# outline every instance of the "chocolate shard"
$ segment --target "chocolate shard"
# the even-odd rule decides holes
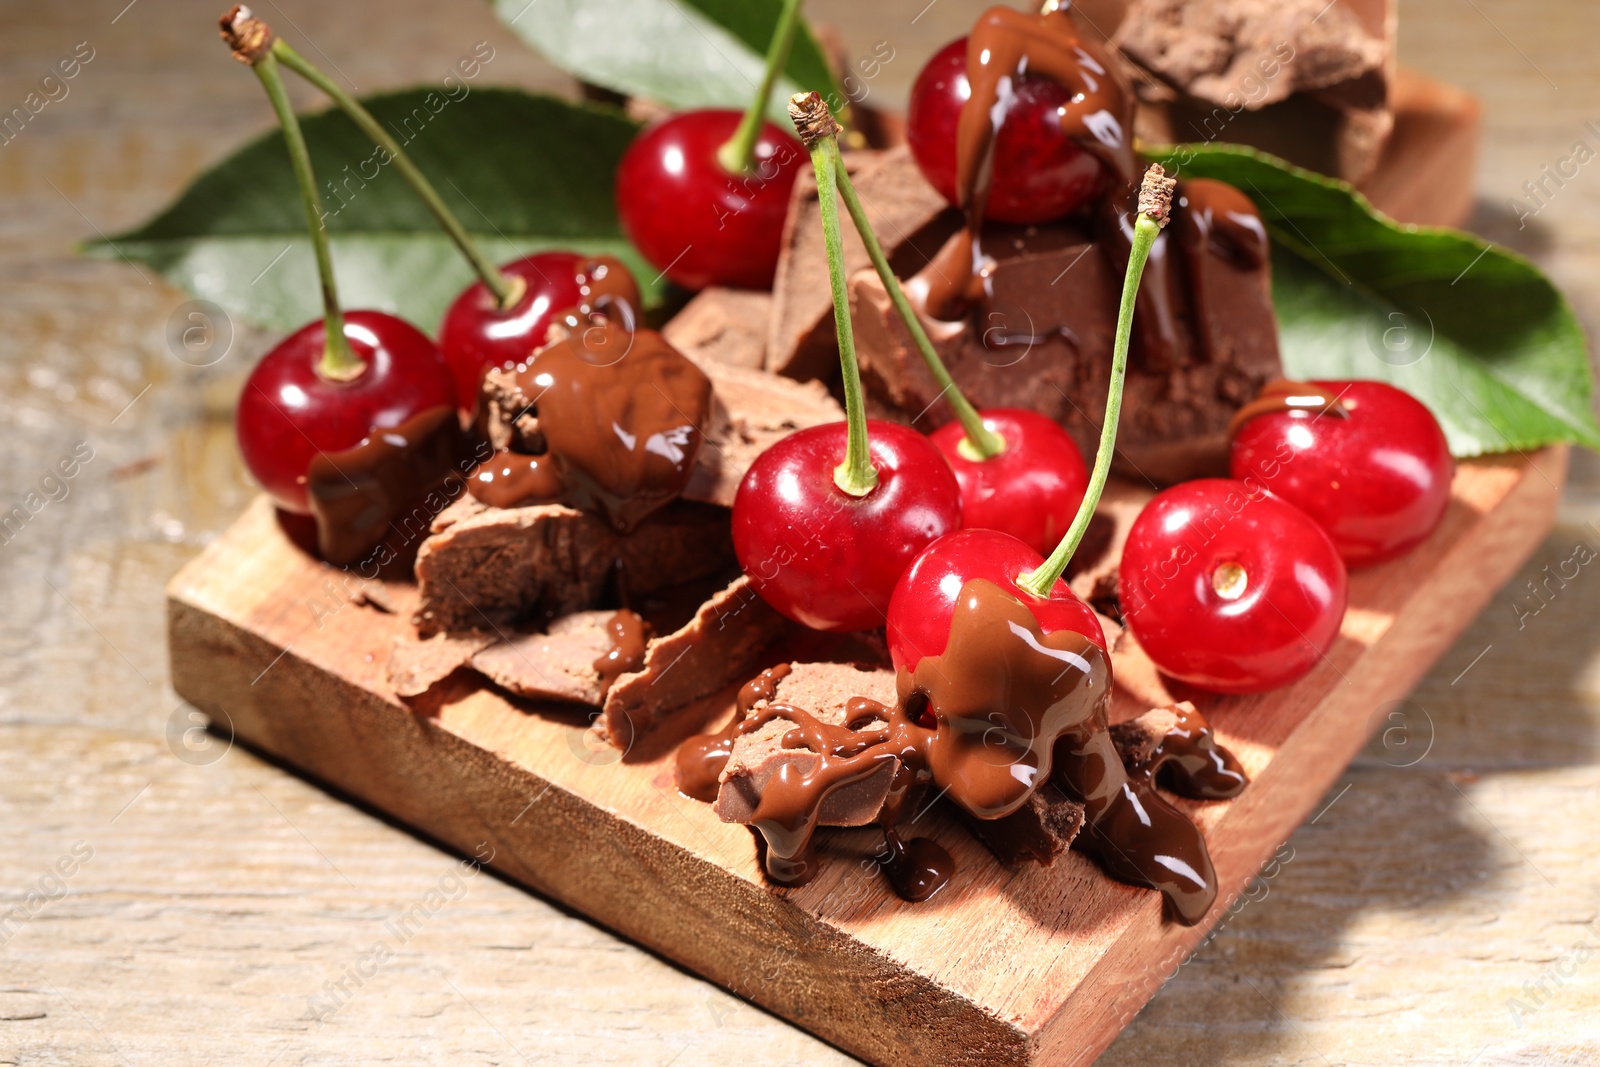
[[[613,645],[608,623],[615,613],[611,610],[587,610],[559,617],[542,633],[509,635],[472,654],[470,665],[501,688],[522,697],[598,706],[604,700],[605,682],[595,665]]]
[[[1149,761],[1173,727],[1180,723],[1177,706],[1152,709],[1131,720],[1115,724],[1110,727],[1111,736],[1126,766],[1133,767],[1143,765]],[[1184,702],[1190,714],[1198,714],[1191,703]]]
[[[962,818],[968,830],[1004,864],[1012,868],[1031,862],[1048,867],[1069,849],[1085,822],[1085,806],[1070,798],[1053,784],[1047,784],[1034,792],[1020,809],[1007,816],[994,820],[977,819],[963,813]]]
[[[714,810],[725,822],[748,823],[753,818],[762,794],[775,776],[800,777],[816,769],[821,757],[806,748],[784,748],[784,739],[795,725],[780,717],[737,739],[723,771]],[[824,724],[848,726],[852,698],[867,698],[892,708],[896,700],[895,674],[888,670],[864,671],[850,665],[831,663],[795,663],[775,687],[772,701],[757,701],[751,712],[774,703],[802,709]],[[861,826],[877,821],[900,763],[890,758],[862,780],[831,790],[821,802],[818,825]]]
[[[1359,183],[1373,174],[1394,126],[1393,95],[1396,4],[1391,0],[1136,0],[1118,5],[1126,10],[1111,39],[1133,71],[1141,103],[1135,127],[1139,136],[1151,144],[1222,140],[1252,145],[1309,168]]]
[[[773,303],[766,348],[766,369],[792,378],[832,380],[839,370],[828,271],[821,228],[815,179],[808,166],[799,174],[792,193],[773,290]],[[900,277],[906,277],[923,267],[960,221],[944,217],[949,205],[919,173],[904,146],[882,152],[846,152],[845,165],[870,221]],[[847,273],[871,267],[866,251],[853,227],[844,224],[841,235]]]
[[[387,677],[397,696],[404,698],[420,696],[459,668],[467,666],[477,652],[496,641],[495,635],[476,631],[468,631],[458,634],[440,634],[421,640],[401,636],[395,638],[387,667]]]
[[[773,298],[770,292],[711,287],[699,292],[662,327],[662,334],[669,343],[704,369],[710,363],[759,370],[765,366],[765,348],[772,315]]]
[[[670,585],[715,575],[733,561],[727,509],[683,501],[668,505],[627,536],[617,534],[604,520],[557,503],[515,508],[490,508],[465,494],[435,519],[432,535],[421,545],[416,562],[420,604],[415,620],[421,635],[508,628],[525,619],[558,617],[599,604],[616,571],[624,574],[631,594],[647,595]]]
[[[798,382],[759,370],[715,363],[701,364],[713,384],[712,406],[695,469],[683,493],[686,499],[731,507],[740,482],[754,459],[769,446],[799,429],[845,419],[843,410],[819,382]]]
[[[642,670],[620,676],[606,694],[602,711],[593,727],[603,740],[626,752],[637,738],[655,728],[667,715],[752,673],[761,653],[784,633],[787,623],[751,587],[748,578],[742,575],[704,602],[687,623],[675,631],[648,641]]]
[[[1175,222],[1160,239],[1170,249],[1164,283],[1175,328],[1169,351],[1159,355],[1139,324],[1126,379],[1115,466],[1121,473],[1165,485],[1207,474],[1226,474],[1226,428],[1232,413],[1281,372],[1268,263],[1220,246],[1216,231],[1185,223],[1191,192],[1227,202],[1228,211],[1259,227],[1260,219],[1241,193],[1229,198],[1216,182],[1181,184]],[[1104,413],[1122,270],[1081,225],[1069,222],[1036,227],[985,226],[982,246],[995,260],[983,306],[961,322],[924,322],[937,349],[964,394],[978,407],[1023,407],[1043,413],[1066,427],[1087,458],[1093,458]],[[852,314],[864,385],[879,414],[930,430],[954,417],[874,272],[863,269],[850,276]],[[1146,286],[1159,284],[1147,273]]]

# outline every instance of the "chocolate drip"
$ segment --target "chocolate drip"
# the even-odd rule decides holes
[[[1314,416],[1329,415],[1340,418],[1348,418],[1348,410],[1338,395],[1315,383],[1277,379],[1266,384],[1255,398],[1235,413],[1229,424],[1227,432],[1229,438],[1234,437],[1245,423],[1258,416],[1287,412],[1303,412]]]
[[[602,689],[608,689],[621,675],[638,671],[643,667],[647,642],[650,636],[650,628],[643,618],[632,610],[624,608],[616,611],[607,622],[606,629],[612,644],[608,650],[594,661],[593,667],[601,679]]]
[[[1119,184],[1132,184],[1137,178],[1132,142],[1132,93],[1102,45],[1083,37],[1064,9],[1034,15],[999,6],[982,13],[967,40],[967,75],[972,93],[963,107],[957,130],[957,191],[967,224],[907,286],[926,312],[936,318],[953,319],[985,294],[984,277],[989,268],[981,247],[981,234],[994,167],[994,146],[1017,79],[1037,76],[1057,82],[1073,94],[1073,102],[1060,111],[1063,132],[1104,164]]]
[[[1197,800],[1216,800],[1233,798],[1241,792],[1247,782],[1243,769],[1231,752],[1217,742],[1208,722],[1192,705],[1185,702],[1166,709],[1177,718],[1150,751],[1128,768],[1131,776],[1152,784],[1158,778],[1179,795]]]
[[[1200,830],[1153,790],[1149,771],[1127,772],[1106,726],[1111,674],[1107,653],[1090,639],[1070,630],[1045,634],[1023,601],[990,582],[976,578],[962,586],[945,650],[899,672],[895,708],[859,696],[848,702],[844,724],[822,723],[807,711],[774,700],[782,674],[765,673],[741,693],[739,717],[724,731],[683,745],[678,756],[679,789],[707,800],[736,740],[778,719],[794,724],[782,737],[782,747],[808,750],[818,759],[781,768],[764,786],[750,822],[763,834],[768,875],[776,884],[801,885],[816,874],[813,838],[823,805],[830,793],[866,779],[891,760],[896,768],[879,820],[885,834],[884,871],[898,894],[909,900],[925,899],[948,881],[954,867],[947,852],[932,841],[901,841],[894,827],[913,796],[930,783],[974,818],[994,821],[1016,811],[1051,778],[1083,803],[1088,834],[1081,839],[1111,876],[1162,891],[1179,922],[1197,923],[1216,898],[1215,875]],[[1166,738],[1159,765],[1185,772],[1194,788],[1222,795],[1224,773],[1238,768],[1204,731]],[[1193,759],[1216,760],[1210,772]]]
[[[465,451],[464,438],[453,406],[439,406],[425,410],[397,426],[376,428],[356,447],[335,453],[320,453],[313,458],[307,472],[307,490],[311,511],[316,523],[319,551],[326,561],[341,565],[355,563],[385,540],[393,528],[391,524],[424,504],[424,496],[451,474]],[[424,530],[434,515],[430,513],[420,523]]]
[[[574,277],[578,284],[581,296],[577,311],[582,316],[599,315],[614,322],[626,330],[633,331],[636,327],[641,298],[637,284],[631,272],[621,260],[611,256],[599,255],[582,260],[574,267]]]
[[[729,724],[720,731],[688,739],[679,746],[676,756],[675,779],[680,792],[694,799],[709,803],[716,801],[720,776],[730,756],[738,728],[756,704],[773,701],[778,683],[790,673],[790,666],[783,664],[765,670],[741,688],[736,700],[736,712]]]
[[[562,484],[548,455],[528,455],[502,449],[473,469],[466,478],[469,492],[478,500],[492,507],[509,508],[556,500],[561,496]]]
[[[703,372],[652,330],[629,331],[604,319],[586,323],[583,316],[572,312],[562,322],[569,332],[534,354],[529,364],[514,371],[491,371],[484,380],[484,432],[501,450],[468,480],[477,499],[501,507],[555,500],[601,514],[624,534],[680,494],[692,474],[710,408],[711,384]]]

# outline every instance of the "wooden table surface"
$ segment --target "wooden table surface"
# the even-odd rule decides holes
[[[92,455],[0,552],[0,1064],[568,1063],[847,1063],[840,1052],[563,910],[487,875],[459,879],[457,859],[245,752],[199,734],[167,682],[162,585],[238,513],[253,493],[235,454],[229,414],[245,371],[272,339],[241,326],[229,356],[207,369],[188,366],[168,350],[166,322],[186,297],[135,267],[74,258],[73,241],[135,224],[271,118],[254,80],[227,57],[212,28],[221,3],[109,0],[47,5],[0,2],[0,111],[19,103],[52,64],[87,42],[93,60],[0,154],[0,512],[18,503],[72,453]],[[1600,523],[1600,463],[1580,455],[1554,533],[1416,691],[1373,709],[1385,728],[1208,946],[1180,970],[1100,1061],[1104,1064],[1580,1064],[1600,1060],[1600,831]],[[1600,170],[1579,169],[1521,229],[1506,201],[1583,145],[1599,149],[1600,71],[1592,59],[1600,11],[1590,0],[1407,0],[1402,15],[1402,61],[1482,94],[1487,127],[1475,229],[1538,260],[1567,292],[1591,332],[1600,321]],[[508,35],[476,0],[363,4],[265,0],[261,11],[365,92],[427,80],[484,39],[496,46],[491,81],[563,91],[572,87]],[[969,0],[813,0],[808,7],[863,51],[884,40],[896,51],[872,91],[899,102],[922,57],[964,28],[980,5]],[[359,969],[389,920],[420,905],[430,918],[382,967]],[[333,1017],[315,1020],[310,999],[351,974],[359,990]]]

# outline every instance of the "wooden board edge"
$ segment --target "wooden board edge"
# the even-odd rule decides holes
[[[352,797],[467,857],[492,856],[485,865],[518,884],[561,903],[870,1062],[908,1063],[906,1049],[921,1049],[929,1063],[1027,1065],[1027,1033],[824,922],[777,893],[752,883],[410,712],[286,652],[267,673],[260,670],[282,650],[185,597],[186,584],[175,579],[168,594],[168,623],[173,685],[180,695],[249,744],[317,782]],[[453,811],[440,811],[417,797],[453,796]],[[368,751],[364,765],[331,759],[331,753]],[[413,787],[430,775],[446,777],[426,790]]]

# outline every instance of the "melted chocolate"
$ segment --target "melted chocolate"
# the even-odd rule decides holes
[[[562,320],[568,333],[535,353],[528,365],[513,372],[491,372],[485,390],[497,375],[511,374],[511,385],[486,400],[502,410],[485,413],[492,440],[495,426],[502,423],[510,442],[468,479],[473,494],[488,505],[506,507],[557,500],[601,515],[624,534],[681,493],[692,473],[710,408],[711,384],[703,372],[652,330],[629,331],[604,319],[587,322],[575,312]]]
[[[790,673],[790,666],[783,664],[763,671],[740,689],[736,702],[736,713],[728,725],[720,731],[687,739],[677,750],[675,774],[678,791],[696,800],[711,803],[717,799],[720,776],[730,756],[737,729],[756,704],[773,700],[777,684]]]
[[[593,667],[600,676],[603,689],[607,689],[623,674],[635,672],[643,668],[647,643],[650,635],[648,623],[634,611],[624,608],[616,611],[607,622],[607,632],[613,646],[594,661]]]
[[[424,496],[451,474],[464,451],[464,439],[453,405],[429,408],[396,427],[377,428],[353,449],[315,455],[307,471],[307,490],[311,511],[316,523],[319,552],[326,561],[340,565],[355,563],[384,541],[393,529],[392,523],[423,504]]]
[[[1073,104],[1060,110],[1063,132],[1102,161],[1120,185],[1136,182],[1132,143],[1132,95],[1102,45],[1083,38],[1065,10],[1033,14],[996,6],[982,13],[968,38],[967,73],[972,93],[963,107],[957,130],[957,191],[967,224],[907,286],[930,316],[951,320],[984,296],[987,261],[981,249],[981,234],[993,172],[996,132],[1004,120],[1016,79],[1041,76],[1057,82],[1073,93]]]
[[[1201,800],[1229,799],[1238,795],[1247,782],[1243,769],[1231,752],[1218,744],[1208,723],[1191,705],[1179,704],[1169,708],[1178,718],[1147,756],[1128,768],[1130,775],[1150,784],[1160,777],[1163,783],[1181,796]]]
[[[626,330],[634,331],[641,302],[640,292],[631,271],[617,258],[601,254],[581,261],[575,266],[574,275],[579,287],[581,296],[577,310],[581,316],[599,315],[615,322]]]
[[[1314,415],[1330,415],[1341,418],[1348,418],[1348,411],[1337,394],[1313,383],[1277,379],[1265,385],[1257,397],[1236,412],[1229,424],[1227,433],[1230,440],[1249,419],[1264,415],[1287,412],[1302,412]]]
[[[509,508],[556,500],[561,496],[562,483],[550,457],[518,453],[507,449],[499,451],[473,469],[466,478],[469,492],[481,502],[492,507]]]
[[[714,800],[718,779],[736,740],[781,719],[793,725],[781,740],[782,748],[808,750],[817,760],[782,766],[764,786],[751,822],[764,838],[766,873],[779,885],[803,885],[817,873],[813,839],[824,802],[832,792],[863,781],[891,761],[897,767],[880,819],[885,835],[884,870],[896,892],[909,901],[925,899],[947,882],[954,867],[947,852],[930,840],[901,841],[894,827],[910,798],[928,782],[977,819],[996,819],[1016,811],[1051,776],[1084,803],[1087,833],[1081,840],[1113,877],[1162,891],[1177,919],[1189,925],[1200,920],[1216,897],[1216,878],[1199,829],[1155,792],[1150,778],[1158,768],[1172,768],[1186,787],[1210,795],[1232,795],[1244,781],[1234,762],[1193,719],[1165,737],[1150,765],[1131,774],[1124,767],[1106,727],[1111,671],[1105,652],[1089,638],[1068,630],[1045,634],[1023,601],[992,583],[975,579],[962,586],[946,650],[898,673],[896,708],[857,696],[849,702],[844,725],[825,724],[806,710],[774,700],[786,667],[765,672],[741,691],[738,717],[723,731],[685,743],[678,755],[678,788],[696,799]]]

